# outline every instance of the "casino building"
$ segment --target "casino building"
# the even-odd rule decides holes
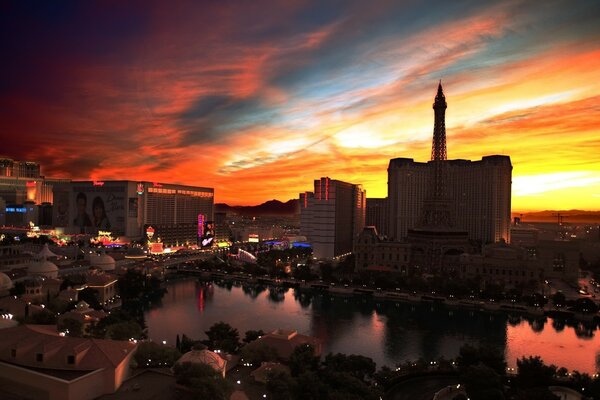
[[[148,228],[152,226],[152,241],[161,241],[166,246],[192,245],[197,243],[198,237],[202,235],[205,222],[213,220],[214,198],[214,189],[210,188],[142,181],[72,181],[72,182],[54,185],[54,194],[53,220],[55,227],[64,229],[65,233],[74,234],[97,234],[101,231],[110,232],[113,237],[125,237],[132,240],[149,239],[145,236]]]

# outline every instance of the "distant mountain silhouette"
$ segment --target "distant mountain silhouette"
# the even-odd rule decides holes
[[[600,211],[589,211],[572,209],[574,210],[547,210],[535,212],[525,212],[521,213],[517,212],[512,213],[513,217],[518,217],[522,215],[523,222],[558,222],[558,218],[557,214],[560,214],[564,223],[600,223]]]
[[[241,215],[250,216],[291,216],[299,213],[299,203],[297,199],[291,199],[284,203],[276,199],[254,206],[233,206],[223,203],[216,203],[215,208],[216,212],[236,213]]]

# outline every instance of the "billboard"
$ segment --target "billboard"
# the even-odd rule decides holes
[[[212,221],[205,221],[204,224],[203,229],[203,233],[200,239],[200,243],[201,247],[205,248],[212,247],[214,243],[214,222]]]
[[[95,181],[92,183],[73,184],[70,200],[71,207],[70,220],[70,227],[75,233],[90,234],[95,234],[99,231],[105,231],[112,232],[113,237],[125,234],[126,220],[125,210],[128,201],[126,187],[125,185],[106,185],[102,182]]]
[[[70,217],[70,191],[67,190],[67,188],[61,187],[60,190],[55,186],[53,193],[53,225],[56,227],[67,227],[71,224],[69,223]]]

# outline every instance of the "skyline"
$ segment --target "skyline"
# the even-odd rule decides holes
[[[387,168],[390,158],[405,157],[425,162],[430,159],[433,119],[431,105],[441,78],[448,105],[445,116],[449,158],[479,159],[490,154],[510,155],[513,166],[513,211],[556,209],[600,210],[600,128],[597,117],[600,88],[599,3],[591,1],[546,3],[544,8],[525,2],[430,2],[426,5],[377,1],[375,8],[361,2],[254,2],[250,4],[231,1],[224,6],[211,3],[181,3],[174,8],[151,2],[105,5],[97,2],[30,5],[8,4],[2,5],[0,50],[12,56],[0,66],[0,119],[1,155],[41,162],[45,176],[81,179],[125,179],[171,182],[215,188],[215,202],[244,205],[257,204],[275,198],[286,201],[309,189],[313,180],[323,176],[363,185],[369,198],[387,196]]]

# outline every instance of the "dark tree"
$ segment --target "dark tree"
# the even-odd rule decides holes
[[[457,362],[458,366],[461,371],[471,366],[477,365],[481,363],[493,369],[498,375],[504,375],[506,371],[506,363],[503,352],[491,346],[482,346],[479,348],[466,344],[460,348],[459,355],[457,358]]]
[[[211,326],[208,331],[204,331],[208,337],[206,344],[211,350],[221,350],[230,353],[235,353],[240,346],[238,330],[233,328],[228,324],[223,322],[219,322]]]
[[[79,321],[75,319],[71,318],[64,318],[58,326],[59,331],[68,331],[68,336],[77,337],[81,337],[83,333],[83,324]]]
[[[134,357],[138,365],[138,366],[149,367],[170,367],[181,357],[181,353],[175,348],[153,342],[144,342],[139,344]]]
[[[553,365],[549,366],[545,365],[540,356],[534,357],[524,357],[518,360],[517,361],[517,381],[519,386],[524,388],[531,387],[546,387],[552,384],[553,378],[557,371],[557,367]]]
[[[99,301],[98,292],[97,290],[89,288],[84,288],[86,289],[81,290],[78,295],[80,301],[85,301],[92,308],[97,310],[102,309],[102,307]]]
[[[557,291],[552,297],[552,301],[555,306],[560,307],[565,306],[566,304],[566,298],[563,292]]]
[[[291,372],[292,376],[297,376],[306,371],[317,371],[319,364],[319,358],[315,356],[314,347],[308,344],[304,344],[296,347],[290,356],[289,361],[289,365]]]
[[[292,398],[292,393],[294,392],[294,388],[296,384],[295,380],[286,372],[280,371],[282,372],[268,373],[266,387],[269,394],[269,398],[275,400],[288,400]]]
[[[502,391],[502,384],[500,376],[491,368],[485,365],[479,364],[481,365],[467,367],[461,375],[461,381],[465,383],[465,388],[469,398],[473,400],[502,400],[505,398]]]
[[[245,343],[249,343],[266,334],[261,330],[249,330],[245,332],[245,336],[243,340]]]
[[[324,363],[327,370],[334,372],[343,372],[348,373],[357,378],[364,381],[366,379],[372,377],[376,370],[376,363],[370,358],[358,355],[346,355],[338,353],[339,354],[328,354],[325,359]]]

